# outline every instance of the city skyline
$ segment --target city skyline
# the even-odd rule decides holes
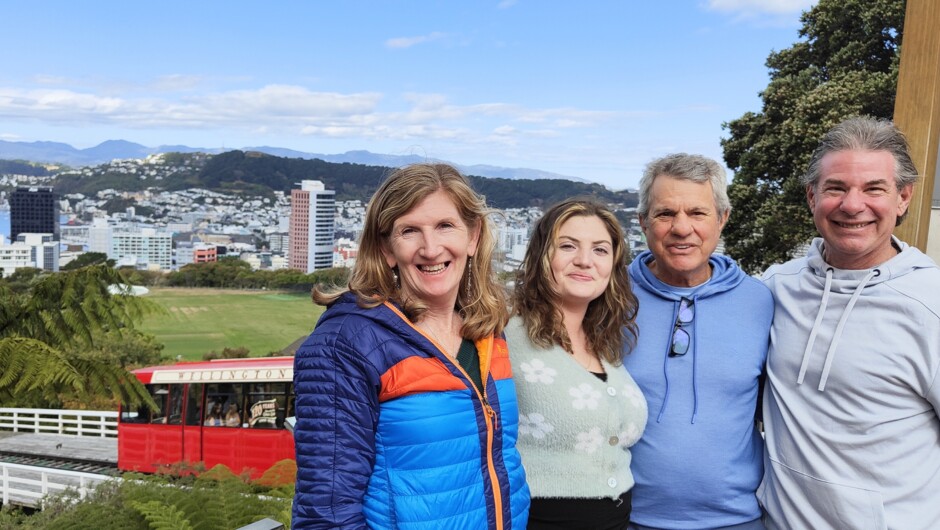
[[[37,4],[21,2],[0,6],[7,28],[0,36],[0,45],[21,51],[8,57],[0,77],[0,139],[12,141],[58,141],[83,149],[114,138],[150,146],[181,144],[204,148],[270,146],[330,154],[361,149],[383,154],[423,156],[460,163],[532,168],[599,182],[615,190],[635,186],[645,162],[673,151],[697,152],[720,159],[721,124],[760,109],[759,93],[767,84],[766,56],[798,41],[799,14],[815,0],[683,0],[660,3],[600,1],[575,4],[555,1],[497,0],[488,2],[399,4],[286,2],[262,7],[212,1],[189,5],[175,0],[160,5],[108,2],[87,5],[56,1]]]

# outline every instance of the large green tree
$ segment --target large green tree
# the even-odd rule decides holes
[[[760,272],[771,264],[787,260],[816,234],[799,180],[820,137],[831,127],[849,116],[862,115],[890,118],[894,108],[905,0],[820,0],[817,5],[802,15],[799,41],[789,48],[771,54],[766,63],[770,71],[770,83],[761,94],[764,108],[759,112],[749,112],[724,126],[731,135],[722,141],[725,162],[735,175],[729,191],[733,209],[729,222],[723,233],[727,250],[750,273]]]
[[[100,252],[86,252],[81,254],[76,258],[60,268],[64,271],[74,270],[91,265],[105,263],[112,268],[116,263],[114,259],[109,259],[106,253]]]
[[[118,363],[109,358],[83,354],[94,349],[95,339],[103,334],[113,335],[131,329],[140,316],[154,306],[137,297],[113,292],[113,286],[122,283],[122,277],[107,265],[95,265],[72,271],[36,276],[25,292],[15,292],[4,282],[0,282],[0,400],[2,406],[55,406],[65,396],[72,398],[99,398],[104,396],[130,403],[149,402],[150,398],[143,386]]]

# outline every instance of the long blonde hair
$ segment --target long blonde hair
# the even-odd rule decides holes
[[[361,307],[374,307],[389,301],[397,303],[412,322],[420,321],[427,308],[421,301],[403,298],[382,252],[383,246],[388,244],[395,220],[409,212],[428,196],[440,190],[447,194],[470,230],[479,229],[479,239],[475,255],[468,263],[461,280],[456,304],[463,320],[462,334],[465,339],[477,340],[502,331],[508,317],[504,292],[495,281],[491,263],[495,242],[489,217],[490,213],[483,198],[471,189],[465,177],[450,165],[421,163],[407,166],[395,171],[385,180],[372,197],[366,211],[357,260],[352,272],[347,289],[324,291],[318,286],[313,289],[313,300],[320,305],[330,305],[346,292],[354,292]]]

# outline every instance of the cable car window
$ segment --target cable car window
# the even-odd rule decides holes
[[[278,429],[283,428],[287,398],[288,383],[254,383],[250,384],[249,401],[249,427],[254,428]]]
[[[188,386],[186,409],[186,425],[197,426],[201,424],[202,420],[202,398],[203,384],[189,384]]]
[[[131,422],[140,423],[175,424],[181,424],[182,406],[182,387],[178,385],[173,385],[162,384],[158,385],[146,385],[154,401],[157,405],[157,409],[151,410],[144,406],[140,407],[137,412],[137,417]]]
[[[143,404],[139,405],[135,409],[126,403],[122,403],[121,408],[120,423],[150,423],[151,417],[151,412],[150,408]],[[147,388],[153,398],[152,389],[148,384]]]
[[[206,385],[206,402],[207,412],[203,425],[209,426],[242,427],[245,421],[244,416],[244,384],[214,383]]]

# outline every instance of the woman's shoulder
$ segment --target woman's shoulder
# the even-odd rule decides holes
[[[511,317],[504,329],[504,334],[511,359],[518,359],[532,356],[542,349],[531,342],[526,329],[524,321],[519,315]]]
[[[361,307],[352,299],[345,297],[341,301],[331,306],[323,313],[314,330],[312,335],[336,336],[352,343],[359,343],[377,335],[401,333],[401,325],[405,324],[400,317],[383,305],[372,307]]]

